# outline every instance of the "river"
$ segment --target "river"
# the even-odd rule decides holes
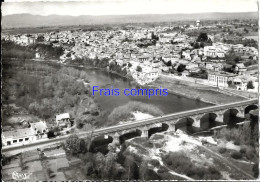
[[[166,96],[151,96],[149,99],[148,96],[126,96],[123,91],[124,89],[129,88],[129,89],[134,88],[139,88],[137,85],[128,79],[112,73],[103,70],[88,68],[84,68],[88,76],[88,80],[90,81],[91,88],[94,86],[99,86],[99,88],[120,88],[120,96],[105,96],[103,95],[101,96],[98,94],[96,92],[94,96],[101,108],[109,113],[115,108],[119,106],[123,105],[131,101],[139,101],[145,103],[154,105],[160,109],[166,114],[178,112],[188,110],[205,107],[210,106],[210,104],[176,95],[170,93]]]

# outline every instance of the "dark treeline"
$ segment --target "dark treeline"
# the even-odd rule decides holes
[[[63,53],[64,52],[62,47],[53,47],[52,44],[38,44],[26,46],[22,46],[14,43],[15,42],[2,40],[2,58],[12,58],[27,59],[31,59],[35,58],[35,53],[38,52],[43,56],[46,58],[48,58],[59,59],[59,58]]]
[[[33,48],[29,47],[22,46],[18,45],[13,42],[9,41],[6,41],[2,40],[2,58],[12,58],[27,59],[31,59],[35,57],[35,50]]]
[[[64,52],[63,48],[61,47],[53,47],[52,44],[35,44],[37,45],[33,45],[32,48],[36,50],[40,53],[46,58],[59,59],[59,58]]]

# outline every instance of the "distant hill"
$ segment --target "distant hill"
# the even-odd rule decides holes
[[[258,12],[244,12],[242,13],[207,13],[185,14],[167,14],[163,15],[159,14],[135,15],[122,15],[92,16],[88,15],[78,16],[71,16],[53,15],[45,16],[26,14],[18,14],[3,16],[2,19],[2,28],[10,28],[29,27],[52,26],[58,26],[81,25],[105,24],[112,23],[132,23],[155,22],[168,22],[172,21],[193,20],[198,20],[196,19],[205,20],[230,19],[249,19],[258,18]]]

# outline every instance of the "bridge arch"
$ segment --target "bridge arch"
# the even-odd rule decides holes
[[[245,119],[243,118],[237,117],[237,115],[239,112],[239,110],[235,108],[230,108],[232,109],[229,109],[224,112],[223,119],[224,124],[229,125],[231,126],[236,124],[237,123],[241,122]]]
[[[209,113],[205,114],[201,117],[200,122],[200,129],[203,130],[204,130],[217,126],[216,117],[217,119],[217,114],[213,113]]]
[[[141,130],[137,129],[135,130],[133,130],[129,132],[127,132],[119,136],[119,143],[122,144],[127,140],[135,137],[141,136],[142,132]]]
[[[148,129],[148,138],[150,138],[150,136],[156,133],[161,132],[167,131],[169,127],[169,125],[165,123],[162,123],[158,126],[159,125],[155,126],[150,127],[149,131]]]
[[[258,106],[254,104],[252,105],[250,105],[246,107],[245,106],[244,113],[247,114],[252,110],[258,109]]]
[[[193,131],[193,126],[192,126],[194,122],[194,119],[193,119],[189,117],[185,117],[187,118],[183,118],[177,121],[177,123],[175,125],[175,130],[179,129],[189,134],[193,133],[194,129]]]
[[[100,152],[104,154],[106,154],[108,151],[108,144],[113,142],[114,138],[108,135],[100,135],[102,136],[98,136],[93,139],[92,140],[89,148],[89,152],[96,153],[96,152]]]

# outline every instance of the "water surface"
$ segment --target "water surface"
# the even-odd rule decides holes
[[[126,96],[123,91],[127,88],[131,89],[133,88],[138,89],[139,87],[130,80],[115,74],[107,72],[103,70],[93,69],[82,69],[85,70],[88,76],[89,82],[90,80],[91,90],[93,86],[99,86],[99,88],[107,88],[111,89],[120,88],[120,96],[103,96],[105,95],[100,96],[99,94],[95,93],[94,97],[98,102],[102,109],[110,113],[113,109],[117,107],[125,104],[131,101],[138,101],[143,102],[148,104],[152,104],[159,108],[166,114],[178,112],[188,110],[205,107],[212,105],[201,101],[191,99],[181,96],[169,93],[167,96],[151,96],[149,99],[148,96]]]

